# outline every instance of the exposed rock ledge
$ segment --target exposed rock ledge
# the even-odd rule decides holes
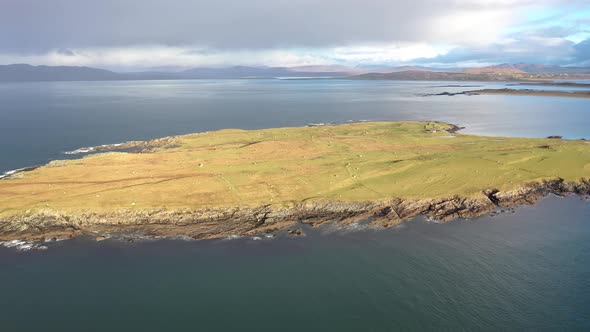
[[[0,220],[0,241],[16,240],[39,241],[56,238],[61,239],[87,234],[134,233],[150,236],[187,236],[196,239],[222,238],[231,235],[250,235],[273,232],[287,228],[299,223],[317,226],[325,223],[334,222],[344,225],[361,220],[370,219],[372,224],[378,227],[388,227],[421,214],[438,221],[447,221],[457,218],[469,218],[481,216],[499,207],[506,207],[524,204],[532,204],[548,194],[565,195],[569,194],[590,195],[590,179],[582,179],[577,182],[566,182],[560,178],[526,185],[519,189],[507,192],[500,192],[495,189],[484,190],[481,198],[464,198],[456,196],[438,199],[412,200],[395,199],[379,202],[350,202],[326,201],[301,203],[290,207],[281,207],[263,206],[255,208],[215,208],[195,210],[133,210],[99,213],[88,212],[76,215],[69,215],[51,211],[18,214]]]

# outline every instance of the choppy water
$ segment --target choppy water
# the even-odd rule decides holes
[[[194,241],[164,240],[130,243],[113,240],[98,242],[86,239],[40,244],[48,249],[24,251],[0,247],[0,331],[130,331],[197,330],[208,331],[378,331],[405,330],[590,330],[590,203],[575,197],[567,199],[552,197],[533,207],[521,207],[513,214],[436,224],[418,218],[395,229],[350,232],[306,229],[307,236],[299,238],[241,239],[226,241]],[[0,84],[0,172],[69,157],[62,153],[82,147],[231,127],[258,128],[356,120],[439,120],[466,126],[466,132],[489,135],[590,137],[590,100],[583,99],[506,96],[421,97],[416,94],[471,89],[440,87],[449,83],[405,82],[225,80],[217,81],[127,82],[77,82]],[[502,88],[503,84],[461,83]]]

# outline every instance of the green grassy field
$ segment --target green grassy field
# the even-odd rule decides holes
[[[559,177],[572,181],[590,177],[590,143],[583,141],[487,137],[448,133],[449,125],[432,122],[368,122],[330,126],[268,129],[247,131],[231,129],[176,137],[177,147],[157,150],[149,153],[110,152],[52,164],[23,174],[17,179],[0,180],[0,217],[29,210],[90,211],[113,211],[121,209],[190,208],[233,206],[256,206],[266,204],[287,205],[307,200],[320,199],[351,201],[383,200],[391,198],[420,199],[450,196],[480,197],[483,189],[511,190],[530,182]]]

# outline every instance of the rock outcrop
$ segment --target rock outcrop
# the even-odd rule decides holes
[[[534,203],[539,199],[549,194],[564,195],[571,194],[590,195],[590,179],[582,179],[576,182],[567,182],[562,179],[555,179],[525,185],[516,190],[503,192],[492,188],[484,190],[480,198],[469,198],[454,196],[445,198],[414,200],[392,199],[388,201],[371,202],[310,201],[285,207],[276,207],[269,205],[254,207],[215,208],[192,210],[123,210],[111,212],[88,212],[76,214],[70,214],[53,211],[31,211],[3,218],[0,222],[0,241],[16,240],[39,241],[57,238],[69,238],[83,234],[94,235],[97,240],[106,234],[119,233],[141,234],[143,236],[185,236],[197,239],[223,238],[232,235],[250,235],[268,233],[290,228],[299,223],[315,226],[333,222],[344,225],[361,220],[368,220],[375,226],[387,227],[395,225],[418,215],[423,215],[439,221],[447,221],[458,218],[469,218],[481,216],[497,208]]]

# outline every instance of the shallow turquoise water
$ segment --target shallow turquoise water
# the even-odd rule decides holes
[[[549,198],[536,207],[522,207],[514,213],[437,225],[418,218],[396,229],[378,231],[332,232],[328,229],[309,230],[306,237],[265,240],[185,241],[162,240],[130,244],[113,240],[98,243],[87,239],[60,242],[43,251],[18,252],[0,248],[0,282],[1,286],[0,321],[3,331],[87,331],[91,330],[128,331],[198,330],[203,331],[326,331],[460,330],[589,330],[590,324],[590,204],[577,198]]]

